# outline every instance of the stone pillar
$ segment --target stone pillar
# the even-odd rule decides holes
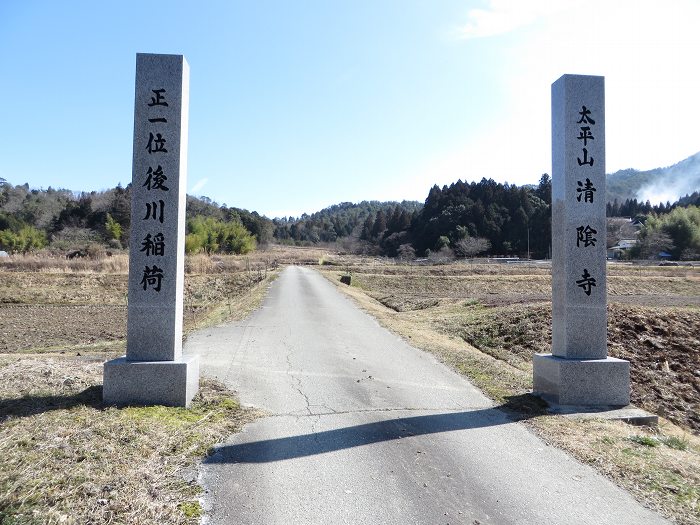
[[[552,354],[536,354],[534,358],[534,393],[561,405],[616,406],[629,404],[629,361],[607,357],[606,235],[605,122],[604,91],[604,78],[596,76],[563,75],[552,87]]]
[[[199,366],[197,357],[182,358],[182,347],[187,147],[189,88],[189,66],[182,55],[137,54],[134,127],[127,337],[127,355],[104,364],[104,403],[117,404],[157,404],[175,406],[187,406],[198,389]]]

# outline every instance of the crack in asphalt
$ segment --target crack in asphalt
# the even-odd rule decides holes
[[[468,407],[432,407],[428,408],[420,407],[401,407],[373,408],[349,410],[336,410],[330,407],[323,405],[307,405],[308,414],[299,414],[298,412],[280,413],[272,413],[265,417],[293,417],[297,418],[310,417],[314,417],[318,418],[323,416],[346,415],[368,413],[410,412],[452,412],[456,413],[474,410],[483,410],[484,406]],[[330,411],[314,413],[310,411],[310,407],[319,406],[325,408]]]
[[[287,373],[297,385],[291,385],[305,400],[307,415],[290,413],[289,415],[297,418],[306,417],[314,417],[317,419],[312,422],[311,429],[312,433],[316,433],[316,426],[320,419],[316,413],[315,415],[311,408],[313,406],[320,406],[318,405],[312,405],[307,394],[303,391],[301,378],[294,374],[291,360],[291,356],[293,351],[292,347],[285,342],[283,344],[287,350],[285,358],[288,366]]]

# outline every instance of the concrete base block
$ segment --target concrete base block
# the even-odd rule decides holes
[[[575,419],[598,419],[622,421],[629,424],[634,425],[655,427],[658,426],[658,416],[631,405],[623,407],[595,406],[558,405],[551,403],[547,409],[548,413],[561,415],[568,418]]]
[[[106,362],[104,368],[103,400],[105,404],[124,405],[147,405],[188,406],[198,390],[199,382],[199,361],[198,356],[187,356],[174,361],[130,361],[123,357]]]
[[[533,393],[548,401],[560,405],[599,406],[627,406],[630,401],[630,382],[629,361],[609,357],[604,359],[567,359],[545,354],[535,354],[533,364]]]

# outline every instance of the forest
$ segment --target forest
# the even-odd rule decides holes
[[[458,181],[448,186],[432,186],[425,201],[339,203],[309,215],[270,219],[255,212],[220,205],[206,197],[187,197],[187,211],[185,248],[187,253],[221,253],[244,254],[271,243],[312,246],[321,243],[334,243],[347,252],[411,259],[419,257],[446,258],[493,255],[547,258],[550,254],[551,226],[551,178],[545,173],[537,185],[519,186],[499,183],[485,178],[478,182]],[[94,256],[126,248],[129,243],[131,195],[130,186],[89,193],[78,193],[61,189],[31,189],[27,184],[15,186],[0,178],[0,250],[12,253],[27,253],[43,249],[70,256]],[[615,199],[607,204],[607,217],[630,217],[641,227],[634,233],[639,242],[630,255],[639,258],[652,258],[664,251],[674,259],[700,258],[700,192],[695,192],[674,203],[654,205],[630,197],[621,202]]]
[[[26,253],[42,249],[67,253],[73,256],[97,256],[111,250],[118,250],[128,246],[131,216],[131,196],[130,185],[99,192],[77,193],[67,190],[49,188],[45,190],[30,189],[28,184],[13,186],[0,178],[0,249],[12,253]],[[187,253],[229,253],[244,254],[254,250],[258,244],[265,244],[272,241],[273,226],[271,221],[253,212],[220,206],[208,199],[187,196],[186,246]]]

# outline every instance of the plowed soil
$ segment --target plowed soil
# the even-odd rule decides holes
[[[119,274],[0,271],[0,353],[74,353],[99,352],[122,353],[125,349],[127,306],[127,274]],[[211,308],[235,300],[258,279],[257,274],[250,275],[246,272],[219,274],[187,274],[185,278],[184,319],[185,330],[198,326]]]

